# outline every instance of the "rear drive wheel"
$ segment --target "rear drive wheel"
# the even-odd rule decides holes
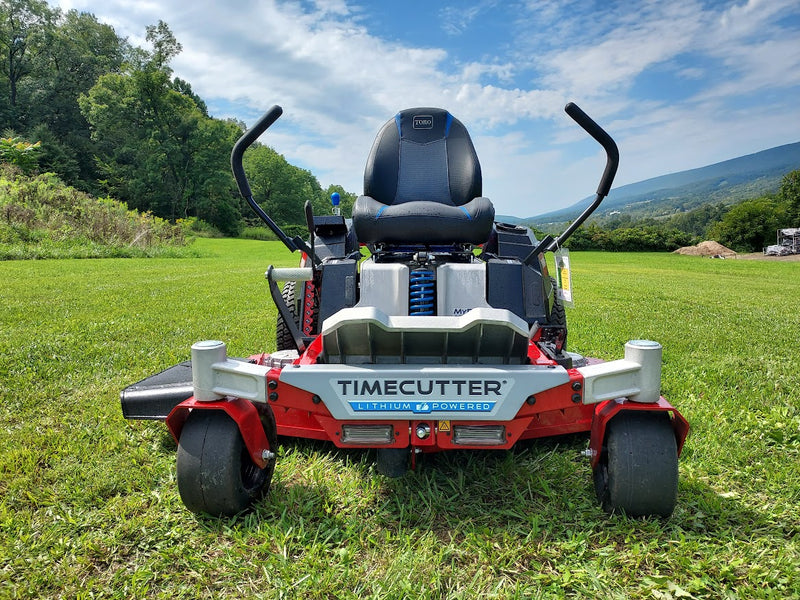
[[[303,317],[303,304],[302,300],[306,290],[305,285],[301,282],[299,288],[297,282],[290,281],[285,283],[282,289],[282,296],[292,315],[294,323],[303,335],[303,323],[301,323],[301,317]],[[296,350],[295,342],[290,331],[279,312],[277,319],[276,328],[276,346],[278,351],[285,350]],[[318,295],[315,289],[313,296],[313,307],[310,325],[312,333],[316,331],[319,311],[319,306]]]
[[[547,324],[553,326],[559,327],[564,329],[564,335],[563,344],[561,350],[561,354],[566,353],[567,345],[567,319],[564,305],[558,296],[558,291],[556,279],[550,276],[553,293],[553,301],[551,311],[547,319]]]
[[[397,478],[403,475],[407,472],[410,453],[408,448],[377,448],[377,469],[380,474],[388,477]]]
[[[236,423],[223,411],[195,409],[191,412],[181,432],[177,456],[177,480],[180,496],[186,507],[194,513],[205,513],[215,516],[231,516],[247,508],[268,490],[274,469],[275,459],[270,460],[265,468],[259,468],[251,459]],[[278,447],[274,417],[267,406],[267,411],[259,410],[271,450],[275,452]]]
[[[651,515],[666,517],[672,515],[677,499],[678,477],[677,441],[669,417],[666,413],[646,411],[623,411],[609,422],[600,461],[593,473],[595,490],[604,510],[610,513],[620,511],[632,517]]]
[[[277,319],[276,330],[276,346],[278,351],[285,350],[296,350],[295,343],[290,331],[279,312]],[[296,299],[296,281],[287,281],[282,288],[282,296],[284,301],[291,311],[295,325],[299,327],[298,310]]]
[[[554,300],[550,316],[548,320],[549,324],[563,327],[567,327],[567,323],[565,309],[560,299],[556,297]]]

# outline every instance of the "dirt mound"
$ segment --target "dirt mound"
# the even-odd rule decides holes
[[[711,257],[715,256],[728,257],[732,257],[736,255],[736,252],[722,245],[715,241],[703,241],[695,246],[691,246],[680,248],[674,252],[676,253],[685,255]]]

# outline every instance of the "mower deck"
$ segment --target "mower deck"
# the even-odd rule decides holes
[[[217,407],[231,398],[245,398],[254,403],[269,405],[274,415],[278,435],[325,440],[343,448],[370,447],[401,448],[411,447],[424,452],[448,449],[488,448],[508,449],[520,440],[592,430],[596,414],[604,414],[606,403],[625,404],[629,410],[645,409],[654,404],[663,410],[675,411],[661,396],[651,396],[660,376],[660,346],[639,340],[626,345],[626,359],[607,362],[571,354],[574,367],[567,369],[545,356],[532,341],[529,345],[529,365],[427,365],[323,364],[316,361],[321,354],[322,335],[300,356],[289,362],[285,353],[254,355],[247,360],[227,358],[222,342],[203,342],[193,346],[193,359],[127,388],[122,393],[123,411],[127,418],[163,419],[176,424],[175,414],[193,409]],[[683,430],[679,414],[675,421],[678,434]],[[181,404],[191,396],[195,397],[191,407]],[[180,427],[172,427],[177,440],[180,435]],[[192,380],[192,372],[205,375]],[[632,402],[627,398],[641,398],[644,402]]]

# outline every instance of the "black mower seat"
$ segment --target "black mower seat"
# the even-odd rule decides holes
[[[380,130],[368,157],[364,179],[364,194],[357,199],[353,208],[353,223],[357,239],[364,243],[409,243],[436,244],[459,243],[481,244],[487,240],[494,220],[494,209],[490,199],[481,196],[482,185],[480,164],[468,133],[462,123],[442,108],[414,108],[401,111]]]

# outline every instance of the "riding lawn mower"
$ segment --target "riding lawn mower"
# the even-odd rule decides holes
[[[233,147],[231,164],[240,192],[252,209],[291,251],[301,252],[298,268],[267,268],[268,289],[277,309],[276,351],[229,359],[223,341],[201,341],[191,346],[191,358],[121,391],[122,414],[128,419],[162,419],[177,442],[177,484],[182,501],[192,512],[230,516],[245,510],[268,490],[276,463],[278,436],[325,440],[340,448],[376,449],[378,473],[399,478],[422,454],[451,450],[509,450],[522,440],[589,431],[588,451],[597,496],[604,510],[635,516],[669,516],[676,505],[679,456],[690,425],[660,394],[662,346],[646,339],[626,342],[622,359],[606,362],[568,351],[563,292],[549,272],[546,254],[557,251],[608,195],[618,164],[618,149],[612,138],[573,102],[564,111],[604,148],[608,160],[593,203],[559,236],[538,239],[529,228],[495,221],[493,204],[482,193],[481,167],[465,125],[441,108],[415,108],[401,111],[380,129],[366,163],[363,194],[355,202],[350,220],[338,214],[315,216],[308,202],[305,209],[309,237],[289,237],[254,200],[242,163],[243,154],[283,113],[274,105]]]

